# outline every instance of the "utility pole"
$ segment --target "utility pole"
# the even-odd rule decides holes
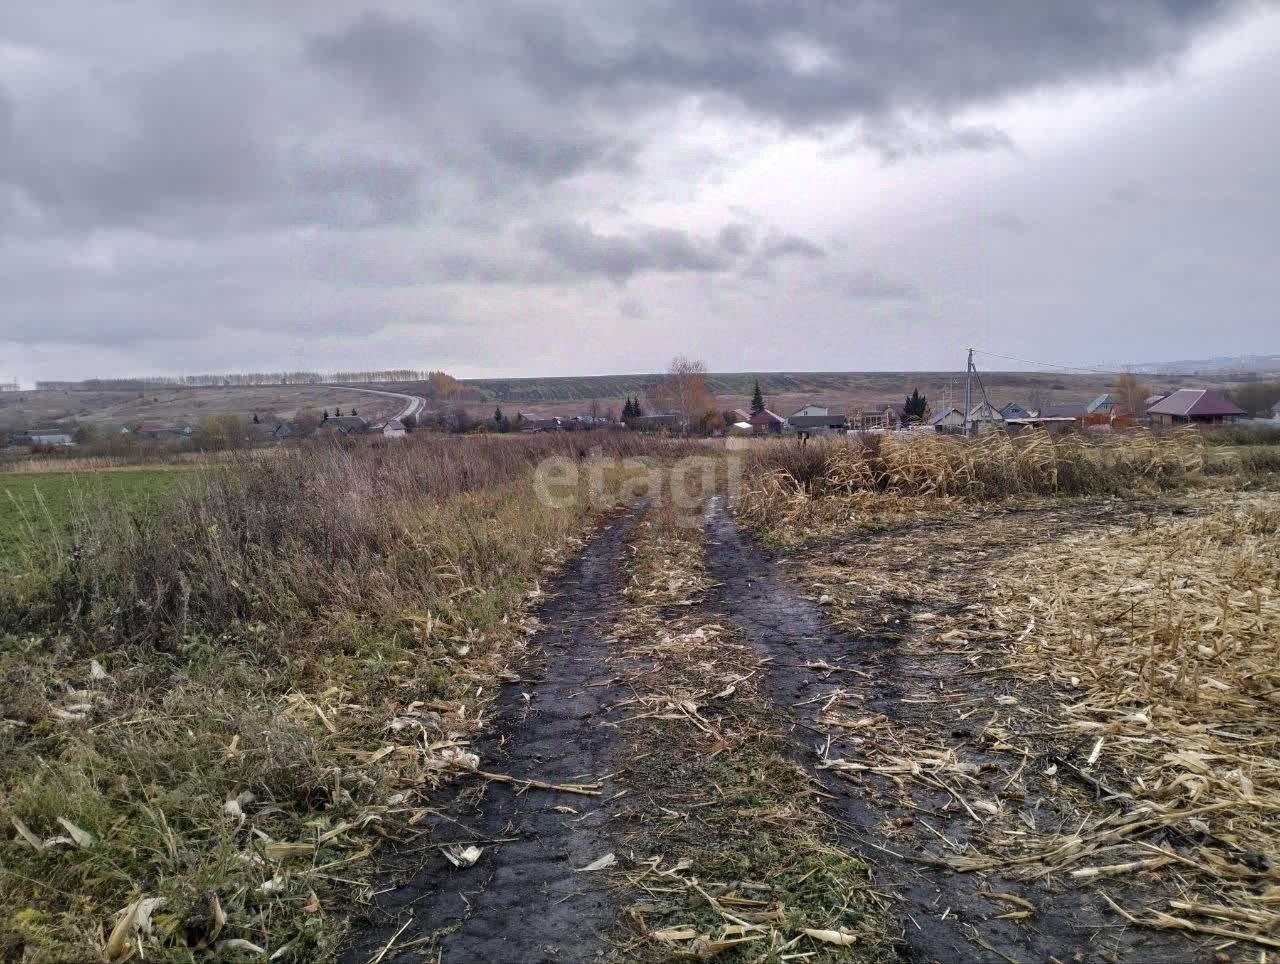
[[[973,349],[969,347],[966,370],[965,395],[964,428],[965,437],[971,435],[971,428],[970,415],[972,407],[972,375],[974,370],[973,355]]]

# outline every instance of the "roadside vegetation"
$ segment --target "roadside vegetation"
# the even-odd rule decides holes
[[[1040,431],[1013,438],[1000,431],[972,439],[943,435],[907,439],[870,435],[838,440],[818,440],[805,446],[774,444],[751,450],[744,469],[742,493],[734,508],[740,521],[767,536],[784,541],[802,539],[818,530],[833,531],[929,513],[944,514],[955,508],[1013,498],[1146,496],[1206,483],[1206,476],[1236,476],[1229,484],[1236,487],[1264,487],[1273,483],[1275,455],[1269,447],[1234,451],[1207,449],[1203,434],[1192,429],[1161,438],[1142,431],[1095,439],[1072,435],[1054,438]]]
[[[618,832],[631,856],[624,874],[637,899],[623,915],[623,958],[658,961],[682,957],[728,960],[890,960],[880,897],[871,890],[866,864],[842,847],[819,808],[820,788],[796,759],[784,712],[758,689],[764,668],[751,648],[738,641],[732,628],[702,619],[694,606],[709,584],[702,562],[703,529],[666,505],[652,508],[638,526],[632,552],[630,583],[618,628],[620,660],[615,664],[636,696],[622,706],[628,765],[622,778],[635,802]]]
[[[523,441],[414,439],[400,444],[309,445],[268,460],[235,461],[137,512],[121,508],[88,518],[65,541],[51,538],[32,548],[28,567],[0,579],[0,818],[14,833],[0,848],[0,903],[13,911],[0,921],[0,957],[34,961],[78,959],[188,959],[196,950],[273,955],[277,961],[333,957],[353,902],[363,893],[380,840],[401,835],[423,815],[424,796],[456,770],[457,746],[476,729],[506,665],[520,653],[541,581],[576,547],[603,503],[583,496],[553,508],[534,496],[531,477],[538,460],[558,454],[572,462],[586,456],[581,439],[549,436]],[[611,455],[667,454],[669,445],[616,435],[596,440]]]
[[[889,658],[896,695],[871,707],[858,691],[832,703],[819,721],[837,736],[822,764],[877,801],[901,847],[946,870],[979,875],[981,888],[1009,897],[1011,919],[1037,920],[1076,890],[1119,923],[1190,936],[1208,956],[1244,960],[1280,948],[1276,827],[1280,819],[1280,709],[1275,640],[1280,636],[1280,496],[1270,447],[1243,448],[1224,456],[1187,434],[1162,443],[1140,435],[1096,445],[1069,440],[946,439],[911,453],[888,442],[762,452],[746,473],[741,517],[771,542],[788,546],[788,571],[838,626],[869,646],[857,672],[879,682]]]

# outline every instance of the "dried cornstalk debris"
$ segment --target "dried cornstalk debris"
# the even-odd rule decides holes
[[[757,689],[761,673],[756,655],[728,627],[677,607],[698,598],[709,585],[703,566],[701,529],[682,526],[655,508],[640,525],[633,544],[629,601],[616,628],[620,659],[611,672],[620,673],[636,694],[619,704],[619,723],[633,763],[623,776],[635,802],[618,832],[630,856],[624,875],[639,899],[628,911],[622,956],[628,960],[669,960],[673,955],[736,960],[780,959],[793,954],[803,960],[887,959],[888,955],[878,897],[869,890],[866,865],[835,844],[820,811],[810,778],[789,759],[780,714]]]
[[[1052,730],[1062,746],[1080,746],[1070,764],[1123,795],[1125,807],[1087,822],[1072,834],[1036,843],[1045,873],[1071,866],[1077,878],[1130,872],[1177,863],[1178,902],[1195,906],[1218,905],[1260,926],[1239,932],[1276,936],[1269,894],[1280,885],[1280,532],[1280,498],[1244,499],[1202,518],[1145,526],[1135,531],[1074,536],[1011,558],[981,605],[942,622],[999,653],[1003,671],[1060,695]],[[1111,848],[1101,864],[1088,858],[1104,847]]]
[[[831,691],[819,718],[833,738],[819,750],[820,764],[864,786],[872,799],[895,800],[899,816],[883,829],[926,843],[940,867],[984,873],[998,871],[1026,881],[1104,888],[1125,898],[1136,922],[1165,929],[1194,931],[1267,946],[1280,938],[1275,910],[1280,895],[1280,582],[1280,503],[1274,495],[1246,495],[1208,486],[1173,502],[1022,501],[983,506],[967,500],[945,519],[931,506],[914,518],[891,488],[883,535],[832,541],[841,506],[855,513],[875,495],[850,483],[841,497],[807,491],[776,498],[770,511],[749,506],[744,515],[795,548],[787,569],[837,624],[892,644],[902,656],[900,696],[876,702],[853,689]],[[940,833],[920,808],[949,813]],[[1196,449],[1190,447],[1182,470],[1194,476]],[[825,492],[840,480],[827,478],[812,487]],[[877,676],[873,659],[856,669]]]
[[[757,451],[746,470],[736,512],[743,523],[789,542],[819,532],[832,532],[926,517],[944,518],[971,502],[1017,496],[1111,494],[1174,486],[1201,475],[1205,465],[1204,443],[1198,432],[1189,431],[1162,438],[1146,433],[1087,440],[1077,434],[1054,439],[1040,431],[1013,438],[1000,431],[972,439],[923,433],[910,439],[870,436],[854,439],[821,440],[804,448],[772,446]]]

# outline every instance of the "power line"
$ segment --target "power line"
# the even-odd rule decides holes
[[[1031,364],[1041,367],[1071,372],[1084,372],[1109,375],[1117,374],[1116,370],[1110,370],[1078,366],[1066,366],[1049,363],[977,349],[973,349],[974,352],[991,357]]]

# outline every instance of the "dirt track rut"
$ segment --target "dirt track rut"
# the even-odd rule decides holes
[[[533,660],[522,681],[504,686],[493,709],[487,736],[476,748],[484,769],[553,783],[604,782],[599,798],[533,789],[517,792],[508,784],[465,781],[439,794],[429,847],[417,857],[424,862],[407,883],[376,898],[379,923],[362,931],[344,960],[366,961],[400,931],[387,961],[501,962],[590,961],[618,956],[607,940],[624,898],[609,889],[606,875],[578,871],[615,848],[607,826],[626,804],[615,781],[617,734],[609,708],[630,695],[612,683],[610,626],[618,615],[625,579],[623,557],[635,518],[628,515],[599,534],[558,580],[539,614],[545,627],[532,641]],[[873,868],[873,886],[899,896],[900,956],[907,961],[1072,960],[1176,961],[1213,959],[1211,953],[1166,935],[1123,928],[1089,892],[955,872],[920,859],[922,847],[884,833],[885,822],[912,814],[885,797],[816,767],[818,698],[838,685],[856,691],[868,710],[894,717],[911,713],[902,698],[945,685],[947,668],[903,655],[895,638],[857,637],[832,626],[822,609],[788,583],[773,560],[739,532],[721,502],[713,499],[706,516],[708,574],[719,583],[695,608],[708,620],[733,624],[767,661],[766,694],[792,717],[796,761],[813,771],[831,797],[826,806],[833,823]],[[924,802],[942,834],[963,844],[969,831],[945,795]],[[478,863],[461,871],[448,865],[437,849],[452,840],[486,847]],[[1039,910],[1031,921],[999,920],[1009,907],[982,895],[983,890],[1026,896]],[[806,666],[817,662],[857,671],[848,676]],[[993,780],[1004,776],[993,763]]]
[[[814,771],[832,798],[826,808],[873,869],[873,884],[901,897],[902,935],[898,952],[908,961],[1076,960],[1173,961],[1213,960],[1212,952],[1170,935],[1127,928],[1090,892],[1053,886],[1032,886],[994,874],[984,877],[930,865],[914,854],[903,853],[904,841],[885,836],[884,828],[892,819],[918,817],[912,811],[894,806],[882,797],[871,801],[864,789],[825,770]],[[866,709],[894,718],[910,711],[903,698],[943,691],[954,668],[904,655],[896,638],[856,637],[833,626],[817,603],[802,596],[782,575],[774,561],[740,533],[718,498],[707,508],[707,573],[720,584],[705,600],[708,616],[721,616],[737,626],[760,654],[770,660],[765,691],[797,721],[795,736],[798,761],[813,770],[817,761],[816,745],[826,742],[816,723],[823,696],[839,686],[856,690]],[[962,843],[970,833],[962,812],[942,793],[927,802],[940,833]],[[1032,902],[1039,910],[1030,921],[998,920],[1010,906],[982,895],[980,891],[1017,894]],[[855,671],[850,676],[805,667],[813,662]],[[987,780],[1000,781],[1006,774],[990,759]]]
[[[521,792],[506,783],[490,783],[477,799],[478,782],[463,779],[432,802],[439,814],[432,824],[431,851],[410,881],[376,898],[378,924],[363,931],[344,959],[350,962],[369,960],[411,918],[394,946],[412,948],[399,954],[393,947],[383,961],[404,962],[439,959],[445,962],[576,962],[593,960],[604,946],[601,936],[611,925],[617,913],[602,875],[578,871],[611,851],[604,827],[616,806],[610,799],[620,788],[605,778],[599,797],[529,788]],[[634,520],[628,515],[598,535],[557,581],[538,615],[545,627],[532,641],[533,664],[524,669],[525,679],[504,686],[493,708],[487,737],[475,747],[485,770],[557,784],[593,782],[614,771],[615,729],[604,722],[609,706],[621,696],[612,685],[588,685],[608,678],[608,625],[621,597],[623,551]],[[485,847],[480,860],[470,868],[454,869],[439,852],[439,845],[453,841]]]

